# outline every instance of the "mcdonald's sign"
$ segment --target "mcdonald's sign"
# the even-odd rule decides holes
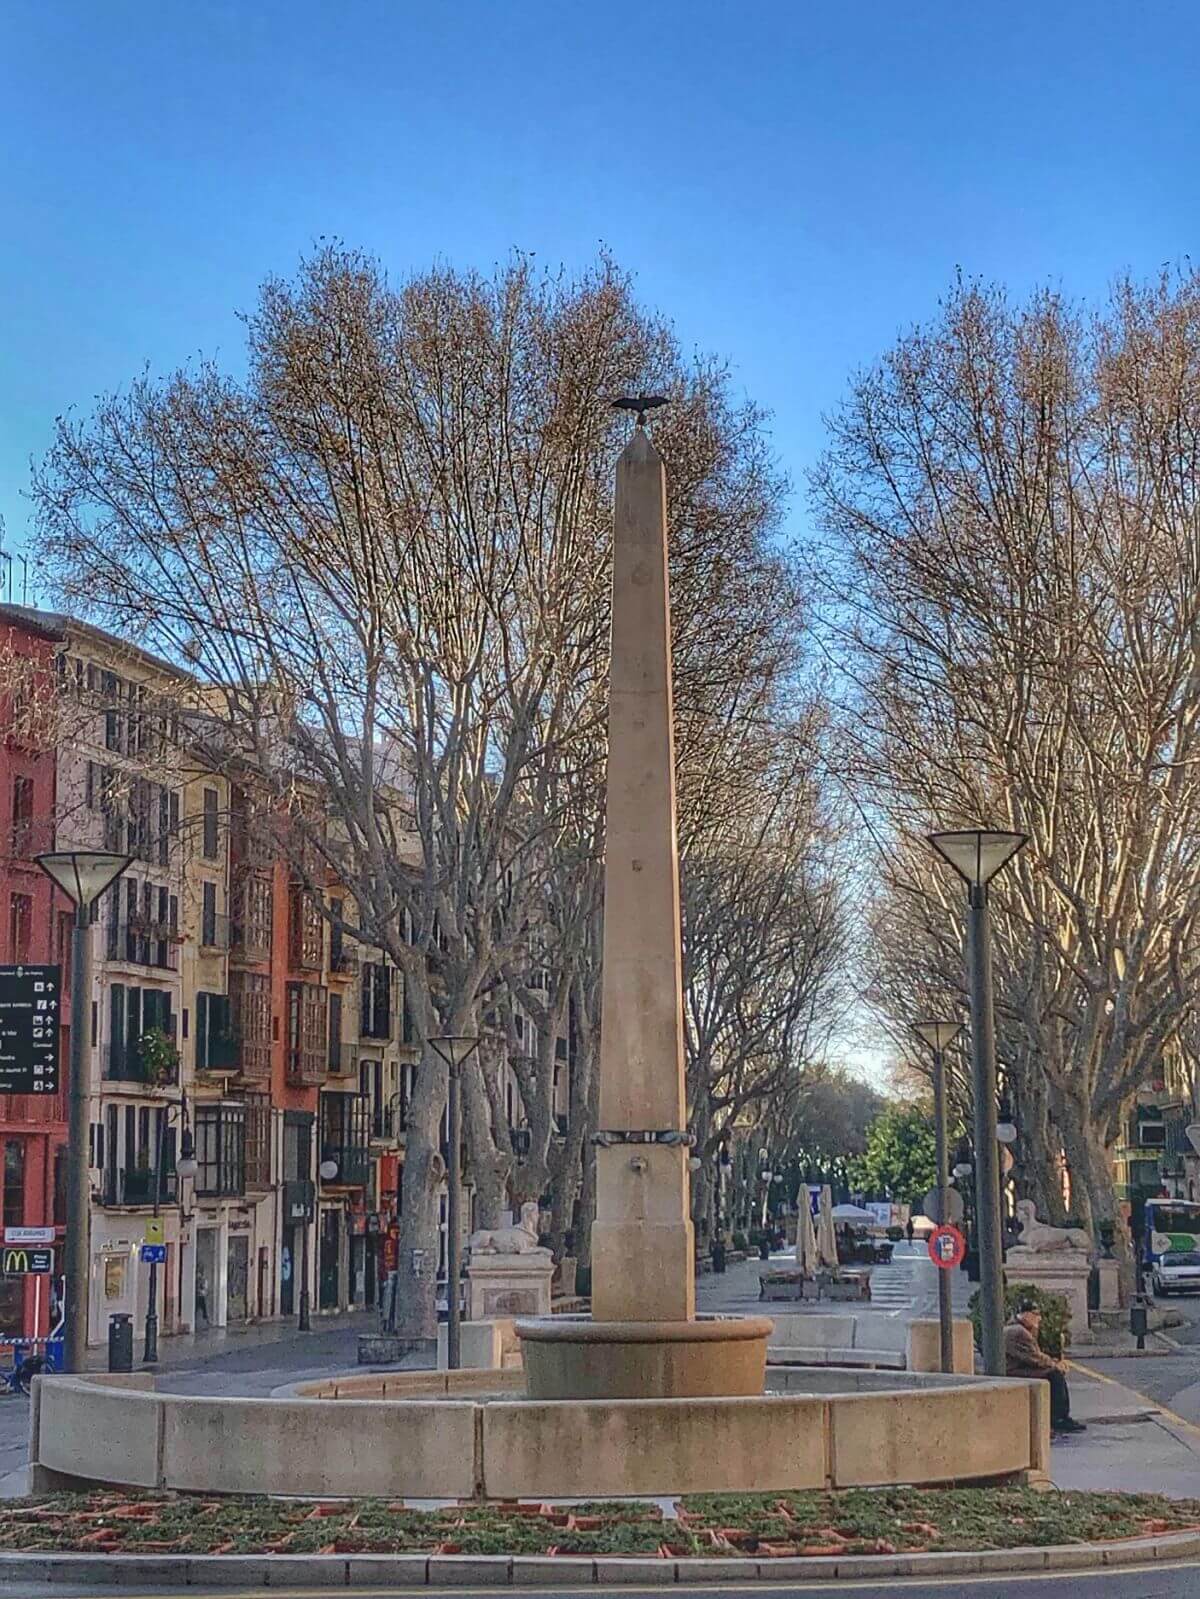
[[[0,1255],[0,1271],[5,1275],[49,1274],[53,1271],[54,1257],[54,1249],[20,1246],[5,1246]]]

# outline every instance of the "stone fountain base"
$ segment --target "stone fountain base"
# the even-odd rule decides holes
[[[764,1392],[767,1342],[774,1324],[766,1317],[707,1318],[684,1322],[597,1322],[589,1319],[562,1316],[517,1321],[515,1329],[521,1344],[528,1397],[537,1400],[580,1399],[667,1399],[760,1396]]]

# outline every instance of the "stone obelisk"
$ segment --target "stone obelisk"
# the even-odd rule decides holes
[[[688,1146],[681,1136],[686,1129],[679,882],[674,767],[671,647],[664,467],[640,420],[617,465],[615,491],[599,1115],[596,1179],[597,1211],[592,1233],[594,1321],[684,1322],[693,1319],[695,1306],[693,1231],[689,1216]]]

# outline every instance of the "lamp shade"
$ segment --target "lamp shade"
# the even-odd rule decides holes
[[[942,1021],[924,1021],[913,1024],[913,1031],[935,1052],[945,1051],[963,1029],[963,1023],[950,1020]]]
[[[988,883],[1028,841],[1028,835],[1013,832],[970,829],[935,833],[927,836],[929,845],[973,887],[982,887]]]
[[[132,859],[132,855],[84,850],[43,853],[36,857],[38,865],[77,906],[88,907],[126,870]]]
[[[176,1173],[182,1179],[190,1179],[196,1175],[197,1163],[195,1158],[193,1137],[190,1131],[185,1129],[181,1139],[181,1151],[176,1163]]]
[[[331,1158],[321,1160],[318,1170],[320,1178],[324,1181],[331,1181],[337,1177],[339,1170],[338,1162]]]
[[[430,1045],[451,1069],[457,1070],[463,1065],[480,1043],[479,1035],[436,1035],[429,1038]]]

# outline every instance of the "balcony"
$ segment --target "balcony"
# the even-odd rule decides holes
[[[337,1174],[327,1179],[321,1178],[322,1187],[365,1187],[369,1181],[371,1163],[369,1147],[365,1145],[349,1144],[328,1144],[321,1149],[321,1164],[332,1160],[337,1167]]]
[[[136,1084],[148,1090],[158,1089],[177,1085],[179,1080],[179,1065],[177,1053],[172,1063],[163,1062],[155,1066],[148,1064],[140,1049],[131,1049],[120,1043],[113,1043],[109,1048],[104,1077],[106,1081]]]
[[[248,875],[235,880],[230,897],[229,953],[232,960],[250,963],[264,963],[271,957],[273,917],[273,886],[270,877],[259,875]]]
[[[369,1143],[371,1127],[371,1103],[366,1097],[357,1094],[328,1092],[321,1095],[318,1145],[320,1166],[332,1162],[336,1169],[334,1175],[321,1179],[324,1186],[364,1186],[369,1182],[371,1165]]]
[[[296,1086],[318,1086],[324,1082],[328,1073],[327,1049],[289,1047],[286,1052],[285,1065],[288,1082]]]
[[[106,955],[109,960],[161,970],[177,971],[179,967],[179,930],[166,924],[139,920],[130,920],[108,924]]]
[[[210,1072],[228,1076],[243,1071],[242,1048],[239,1039],[231,1033],[210,1036],[207,1040],[205,1057],[202,1061],[198,1056],[194,1065],[198,1073]],[[269,1056],[268,1052],[268,1073],[269,1069]]]
[[[110,1167],[105,1169],[103,1174],[101,1203],[106,1207],[152,1207],[154,1202],[155,1172],[147,1167],[126,1168]],[[159,1204],[175,1203],[177,1199],[177,1179],[174,1171],[163,1171],[159,1193]]]
[[[349,980],[357,975],[360,963],[358,951],[344,946],[331,948],[330,959],[330,973],[332,977]]]

